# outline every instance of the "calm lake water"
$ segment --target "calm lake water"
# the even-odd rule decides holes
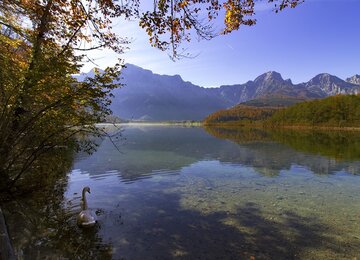
[[[251,259],[343,259],[360,259],[360,133],[332,133],[296,132],[268,133],[260,131],[245,131],[193,128],[157,126],[125,126],[119,139],[114,138],[119,150],[107,139],[98,141],[98,151],[92,155],[77,154],[72,167],[65,178],[57,181],[53,191],[5,205],[5,213],[15,249],[21,259],[130,259]],[[92,229],[81,229],[76,226],[76,217],[80,209],[80,196],[83,186],[91,186],[91,193],[87,196],[89,206],[97,216],[98,224]]]

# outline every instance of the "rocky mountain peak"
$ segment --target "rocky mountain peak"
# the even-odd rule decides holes
[[[319,74],[310,80],[307,84],[316,85],[325,85],[329,86],[333,83],[343,82],[341,81],[344,81],[337,77],[327,73],[323,73]]]
[[[359,88],[360,88],[355,85],[345,81],[335,76],[331,75],[327,73],[321,73],[323,74],[319,74],[306,83],[306,88],[312,91],[317,90],[321,92],[323,96],[335,95],[340,94],[355,94],[359,92]]]
[[[269,77],[276,78],[281,78],[282,80],[282,78],[281,74],[275,71],[270,71],[265,74]]]
[[[353,84],[360,85],[360,75],[357,74],[351,77],[346,79],[346,81]]]
[[[254,82],[258,84],[259,83],[269,83],[274,81],[278,81],[282,82],[284,81],[280,73],[274,71],[270,71],[268,72],[263,74],[257,77],[254,81]]]

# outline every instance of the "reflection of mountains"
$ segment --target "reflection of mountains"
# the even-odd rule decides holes
[[[277,175],[280,170],[288,169],[295,164],[306,167],[319,174],[325,174],[342,170],[355,174],[360,172],[360,162],[356,161],[359,157],[358,149],[359,140],[355,134],[347,133],[334,133],[330,134],[309,132],[298,133],[294,132],[271,133],[260,130],[242,130],[206,129],[218,139],[213,137],[200,128],[164,127],[146,126],[141,128],[137,127],[126,127],[123,132],[122,141],[119,147],[121,152],[117,151],[109,140],[104,140],[95,154],[90,157],[79,155],[74,166],[86,172],[91,176],[97,178],[103,177],[110,172],[119,174],[124,181],[132,181],[156,174],[175,174],[181,169],[200,160],[218,160],[222,162],[247,165],[255,168],[259,173],[269,176]],[[224,139],[234,141],[239,145],[223,140]]]
[[[226,146],[226,142],[214,138],[205,132],[200,128],[193,128],[154,126],[146,126],[144,127],[125,127],[119,146],[120,153],[109,140],[104,140],[99,147],[96,153],[91,156],[83,154],[78,154],[74,168],[79,168],[94,177],[100,177],[112,171],[116,170],[124,181],[131,181],[151,175],[165,173],[175,173],[182,168],[205,158],[210,158],[215,150],[224,150]]]

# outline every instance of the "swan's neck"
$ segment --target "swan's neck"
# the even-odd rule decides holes
[[[87,205],[86,194],[85,196],[86,191],[84,190],[83,189],[82,196],[82,210],[87,210],[88,206]]]

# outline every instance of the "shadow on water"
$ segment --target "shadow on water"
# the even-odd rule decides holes
[[[195,203],[189,208],[184,206],[180,194],[157,191],[135,196],[126,196],[116,202],[126,209],[114,206],[111,210],[104,210],[99,217],[99,223],[95,229],[80,229],[76,226],[74,212],[65,209],[61,202],[61,189],[55,191],[53,196],[47,196],[40,200],[25,200],[20,204],[16,202],[8,206],[7,215],[11,215],[9,224],[15,248],[20,259],[58,259],[62,258],[73,259],[250,259],[251,255],[259,259],[310,259],[314,256],[323,259],[338,259],[344,257],[355,256],[359,254],[360,240],[354,237],[351,241],[342,241],[337,234],[336,227],[324,224],[316,217],[303,217],[292,211],[286,211],[282,213],[282,218],[276,221],[266,215],[258,204],[249,202],[239,206],[233,211],[218,211],[206,214],[195,209]]]
[[[204,214],[196,210],[185,209],[181,206],[180,197],[175,194],[165,194],[157,193],[154,197],[146,199],[144,196],[140,209],[128,208],[124,214],[124,224],[120,230],[117,226],[111,231],[120,234],[119,243],[113,246],[118,248],[114,255],[115,260],[121,257],[128,259],[250,259],[251,255],[258,259],[310,259],[309,256],[323,259],[328,256],[333,259],[352,255],[356,256],[360,242],[356,237],[351,241],[344,242],[336,238],[336,229],[325,224],[315,217],[303,217],[291,211],[284,212],[281,221],[274,221],[269,218],[265,217],[260,207],[254,203],[247,203],[239,207],[233,212],[220,211],[209,214]],[[316,254],[307,255],[310,250],[316,250]],[[131,205],[130,201],[119,202]]]
[[[77,215],[80,211],[80,198],[74,203],[66,202],[64,194],[68,184],[67,174],[73,162],[73,157],[71,152],[61,150],[44,159],[36,174],[27,176],[22,180],[21,185],[26,188],[27,193],[17,194],[12,198],[7,198],[0,203],[3,209],[15,253],[19,259],[111,259],[111,246],[102,242],[98,234],[100,227],[98,226],[92,229],[84,230],[77,227],[76,220]],[[32,192],[28,191],[32,188]]]
[[[73,211],[64,209],[63,200],[63,189],[56,188],[52,194],[43,194],[39,197],[30,197],[21,201],[16,200],[5,204],[7,222],[14,249],[18,259],[111,259],[111,246],[103,242],[98,234],[100,226],[88,229],[80,229],[76,224],[76,216],[79,211]]]

